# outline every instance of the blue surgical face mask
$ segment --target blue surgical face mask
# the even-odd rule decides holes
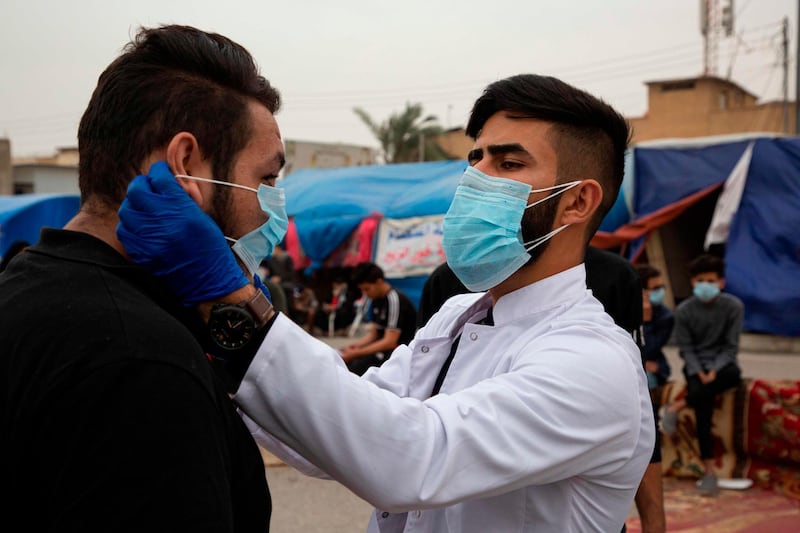
[[[532,189],[530,185],[514,180],[489,176],[472,167],[468,167],[462,177],[450,207],[444,218],[442,245],[449,265],[465,286],[472,291],[485,291],[501,283],[529,261],[529,251],[539,246],[567,227],[568,223],[527,243],[522,241],[521,222],[525,210],[558,195],[580,183],[575,181],[541,189]],[[551,191],[555,192],[535,202],[528,204],[528,198],[531,193]]]
[[[720,289],[717,283],[701,281],[696,283],[693,288],[693,294],[704,303],[710,302],[720,294]]]
[[[282,241],[288,228],[288,217],[285,206],[285,192],[283,188],[272,187],[262,184],[256,189],[233,183],[185,175],[175,175],[178,177],[244,189],[256,193],[261,208],[269,217],[265,223],[237,240],[226,236],[228,240],[234,242],[232,249],[242,262],[251,275],[256,275],[261,261],[272,254],[274,247]]]
[[[648,297],[650,302],[657,305],[663,303],[665,296],[665,287],[659,287],[649,291],[649,295]]]

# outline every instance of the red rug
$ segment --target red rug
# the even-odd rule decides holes
[[[697,493],[694,480],[683,480],[672,478],[664,478],[665,511],[668,532],[703,533],[800,533],[800,502],[771,490],[766,490],[755,486],[744,491],[721,490],[716,498],[703,497]],[[632,516],[625,522],[629,533],[641,533],[641,526],[638,516]]]

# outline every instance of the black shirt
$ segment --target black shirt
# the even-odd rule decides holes
[[[605,250],[592,247],[587,247],[584,259],[587,279],[587,287],[592,290],[593,294],[603,305],[605,310],[613,319],[615,323],[630,333],[636,332],[642,324],[643,319],[642,300],[642,289],[637,270],[626,259],[618,254]]]
[[[383,336],[385,329],[399,329],[401,332],[397,344],[408,344],[413,338],[416,331],[416,311],[412,302],[406,295],[392,287],[384,297],[373,300],[372,305],[372,319],[377,327],[379,338]]]
[[[625,258],[612,252],[587,246],[584,259],[588,288],[592,290],[593,294],[603,305],[605,310],[619,326],[632,333],[638,330],[642,323],[642,291],[637,271]],[[470,292],[456,276],[447,263],[443,263],[436,268],[425,283],[420,301],[420,328],[440,309],[446,300],[455,295]]]
[[[261,454],[218,380],[214,377],[203,350],[181,320],[192,320],[145,271],[126,262],[112,247],[86,234],[59,230],[43,230],[40,244],[32,247],[0,277],[0,478],[6,486],[3,519],[31,531],[268,531],[271,505]]]

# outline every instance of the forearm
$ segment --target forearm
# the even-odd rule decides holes
[[[397,344],[385,338],[376,340],[350,351],[343,357],[346,362],[380,352],[390,352],[396,348]]]
[[[599,393],[591,397],[589,411],[564,408],[563,404],[564,385],[532,372],[514,372],[483,381],[480,386],[422,401],[409,397],[401,397],[347,371],[341,364],[331,360],[331,348],[308,335],[290,321],[279,317],[248,371],[234,399],[260,426],[369,502],[386,511],[430,508],[498,493],[510,486],[549,483],[630,455],[624,444],[629,440],[632,406],[619,416],[607,417],[609,400]],[[586,423],[591,420],[593,440],[575,438],[571,428]],[[496,423],[496,412],[513,412],[517,415],[503,424]],[[553,413],[565,423],[553,426],[541,413]],[[626,405],[618,398],[610,403]],[[622,372],[614,377],[623,380]],[[464,419],[462,412],[472,413]],[[463,464],[473,465],[465,471]]]
[[[702,369],[697,352],[696,352],[691,334],[686,323],[687,319],[676,319],[675,326],[675,341],[679,348],[679,353],[685,363],[685,370],[688,375],[694,375]]]
[[[647,468],[636,493],[635,500],[636,507],[640,517],[642,528],[642,533],[664,533],[666,530],[666,524],[663,501],[663,496],[661,462],[657,463],[650,463]]]

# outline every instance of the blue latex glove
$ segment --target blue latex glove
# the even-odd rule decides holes
[[[217,299],[238,289],[249,283],[220,229],[209,215],[203,212],[179,184],[166,163],[162,161],[153,164],[147,175],[139,175],[129,185],[127,195],[120,208],[117,235],[133,262],[143,267],[168,285],[184,304],[189,305]]]
[[[266,286],[262,281],[258,275],[255,275],[253,279],[253,283],[256,289],[258,289],[262,291],[270,302],[272,304],[271,294],[269,290]]]

